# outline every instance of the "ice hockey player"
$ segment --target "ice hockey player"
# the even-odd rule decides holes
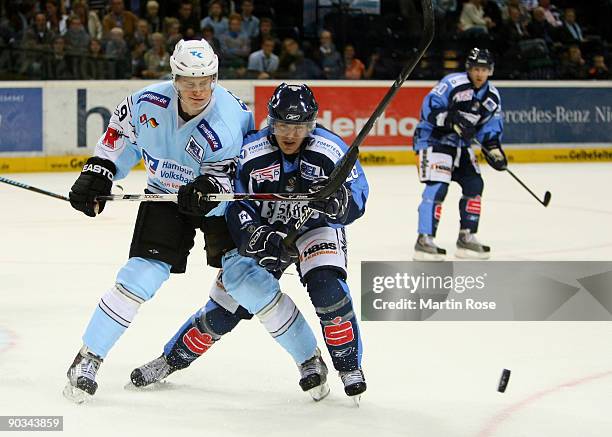
[[[356,163],[349,178],[334,194],[325,200],[306,203],[241,201],[231,203],[225,214],[229,228],[239,249],[224,254],[222,279],[228,298],[217,297],[189,319],[166,345],[162,356],[132,371],[131,379],[136,386],[144,386],[159,381],[178,369],[186,367],[208,348],[195,349],[190,346],[189,333],[195,329],[210,342],[220,338],[214,326],[228,325],[211,316],[209,309],[223,304],[229,310],[239,304],[260,318],[265,325],[283,329],[279,322],[288,318],[293,308],[285,303],[277,280],[288,266],[295,263],[319,318],[324,338],[335,368],[339,372],[346,394],[356,402],[367,387],[361,365],[362,348],[359,329],[347,282],[347,246],[344,227],[363,215],[368,194],[368,185],[360,164]],[[346,145],[340,137],[316,124],[318,105],[310,88],[305,85],[289,85],[282,83],[274,92],[268,104],[268,126],[245,137],[236,174],[235,187],[237,192],[264,193],[316,191],[321,187],[347,149]],[[309,208],[316,211],[300,230],[294,247],[286,247],[282,242],[286,234]],[[316,368],[323,384],[326,380],[327,368],[317,349],[314,358],[303,365]],[[318,387],[313,387],[315,401],[327,394]]]
[[[226,203],[201,201],[201,193],[231,192],[236,162],[244,136],[254,125],[252,113],[244,103],[217,83],[218,60],[207,41],[179,41],[171,58],[172,80],[147,87],[128,97],[117,106],[105,134],[98,142],[94,155],[85,164],[69,195],[72,207],[92,217],[104,211],[104,202],[95,201],[97,196],[110,194],[113,180],[125,177],[132,167],[142,158],[146,166],[147,182],[146,193],[178,193],[178,202],[141,202],[136,222],[128,260],[118,273],[115,284],[100,300],[83,335],[83,345],[69,368],[64,396],[79,403],[89,399],[97,390],[96,375],[103,359],[133,320],[141,304],[151,299],[171,273],[184,273],[188,255],[193,246],[197,228],[204,233],[207,263],[220,268],[222,255],[235,247],[224,218]],[[289,336],[301,341],[310,349],[316,349],[314,334],[294,305],[293,318],[286,328]],[[292,301],[285,296],[284,304],[291,307]]]
[[[415,132],[415,150],[418,154],[418,167],[419,179],[425,185],[418,211],[418,236],[415,246],[414,260],[423,261],[439,261],[444,259],[446,251],[433,243],[450,181],[456,181],[462,188],[462,196],[459,203],[460,217],[460,230],[456,245],[456,256],[460,258],[489,259],[490,247],[482,244],[476,239],[481,209],[481,198],[484,186],[477,160],[470,144],[475,137],[482,144],[484,156],[491,167],[500,172],[506,168],[507,160],[501,146],[503,128],[500,93],[488,80],[494,70],[494,61],[489,51],[475,48],[470,51],[465,64],[466,72],[447,75],[427,94],[421,108],[420,121]]]

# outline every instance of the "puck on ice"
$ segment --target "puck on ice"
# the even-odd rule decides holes
[[[503,369],[503,371],[499,381],[497,392],[504,393],[508,384],[510,378],[511,372],[509,369]]]

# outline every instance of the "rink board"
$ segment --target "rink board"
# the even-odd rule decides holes
[[[127,95],[153,82],[147,81],[82,81],[50,82],[4,82],[0,90],[0,172],[75,171],[80,169],[85,158],[93,154],[95,144],[107,125],[115,105]],[[495,82],[502,96],[505,126],[503,143],[510,162],[612,162],[612,82]],[[361,145],[361,160],[364,165],[395,165],[416,163],[412,149],[413,135],[418,122],[421,102],[435,82],[416,81],[402,86]],[[350,145],[392,83],[385,81],[313,81],[308,83],[313,88],[320,106],[318,121],[341,136]],[[268,81],[223,81],[224,85],[247,103],[254,111],[256,127],[265,125],[266,103],[276,83]]]

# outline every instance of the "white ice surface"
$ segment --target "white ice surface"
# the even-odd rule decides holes
[[[316,405],[297,387],[298,373],[288,355],[271,340],[257,321],[244,322],[189,368],[172,376],[163,390],[135,392],[122,389],[134,367],[159,355],[162,347],[188,315],[205,302],[215,271],[203,266],[202,244],[199,240],[190,258],[188,274],[172,276],[153,300],[142,307],[134,323],[110,353],[98,376],[100,387],[92,404],[76,406],[61,397],[66,371],[81,343],[80,337],[100,296],[113,284],[116,273],[126,260],[137,203],[109,203],[101,216],[93,220],[72,210],[67,203],[0,183],[0,415],[64,415],[64,436],[188,435],[227,436],[323,436],[327,435],[440,437],[445,436],[552,436],[612,436],[612,325],[608,322],[363,322],[364,364],[368,387],[359,409],[351,407],[335,374],[330,374],[331,396]],[[541,197],[546,189],[553,193],[551,205],[544,209],[506,174],[483,169],[486,184],[479,237],[493,248],[494,260],[612,260],[612,168],[611,164],[516,165],[512,167]],[[416,233],[416,210],[422,190],[413,167],[366,167],[372,189],[366,216],[349,229],[350,283],[358,312],[360,264],[361,260],[410,260]],[[452,252],[458,226],[458,187],[454,186],[445,201],[438,242]],[[67,194],[76,173],[2,175],[50,190]],[[296,275],[283,278],[282,285],[300,307],[322,343],[316,315]],[[126,192],[142,192],[144,173],[135,172],[122,183]],[[514,371],[506,394],[496,393],[497,380],[504,366]]]

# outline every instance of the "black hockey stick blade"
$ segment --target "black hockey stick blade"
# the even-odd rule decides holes
[[[544,197],[544,199],[542,203],[546,208],[550,202],[551,198],[551,193],[548,191],[546,191]]]
[[[20,188],[26,189],[27,190],[55,198],[66,201],[70,201],[68,197],[60,194],[55,193],[35,187],[16,181],[6,178],[0,176],[0,182]]]

